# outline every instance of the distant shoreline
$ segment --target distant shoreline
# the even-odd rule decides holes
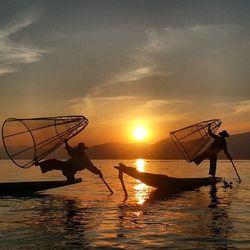
[[[127,160],[143,158],[143,159],[162,160],[182,160],[183,158],[173,142],[169,137],[165,139],[153,144],[135,143],[109,143],[97,145],[89,148],[86,152],[88,156],[92,159],[103,159],[111,160],[122,159]],[[228,139],[228,149],[234,160],[250,160],[250,132],[246,133],[231,135]],[[47,157],[54,158],[63,159],[67,159],[68,155],[63,147],[60,147],[52,153]],[[9,159],[3,147],[0,147],[0,159]],[[218,159],[226,159],[223,152],[220,152]],[[31,158],[31,155],[23,155],[23,158]]]

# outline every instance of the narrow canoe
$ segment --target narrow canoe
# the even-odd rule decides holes
[[[41,191],[54,188],[70,185],[82,182],[82,178],[77,178],[79,179],[75,179],[75,181],[71,182],[65,181],[42,181],[22,182],[12,182],[0,183],[0,196],[5,196],[10,195],[12,196],[19,195],[25,196],[33,194],[35,192]]]
[[[160,189],[169,191],[173,191],[190,190],[198,188],[202,186],[211,185],[216,183],[222,180],[220,177],[212,178],[213,177],[195,178],[178,178],[172,177],[165,175],[151,173],[145,172],[140,172],[134,168],[133,167],[129,167],[119,162],[119,166],[115,166],[115,168],[132,177],[150,186]]]

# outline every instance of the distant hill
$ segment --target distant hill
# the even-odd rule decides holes
[[[168,138],[153,144],[133,143],[129,144],[117,143],[109,143],[93,146],[86,151],[90,158],[95,159],[133,159],[137,158],[156,159],[183,159],[175,145],[170,138]],[[229,151],[234,159],[250,159],[250,132],[246,133],[231,135],[228,139],[228,147]],[[66,158],[68,157],[64,149],[62,148],[53,153],[53,157],[58,158]],[[0,158],[8,158],[3,148],[0,148]],[[224,159],[224,155],[222,152],[220,157]]]
[[[159,159],[183,159],[172,140],[168,138],[153,144],[132,144],[110,143],[95,146],[89,149],[87,152],[90,157],[94,159],[132,159],[136,158]],[[246,133],[238,134],[233,135],[228,138],[228,148],[231,154],[234,159],[250,159],[250,132]],[[225,158],[224,153],[220,153],[220,158]]]
[[[229,137],[227,141],[228,141],[228,146],[229,152],[231,152],[233,158],[242,159],[250,159],[250,132],[246,133],[238,134],[236,134]]]
[[[183,159],[182,155],[181,155],[173,142],[170,138],[168,138],[153,144],[129,144],[111,143],[94,146],[87,151],[88,155],[92,158],[99,159],[132,159],[136,158],[159,159]],[[234,159],[250,159],[250,132],[248,133],[236,134],[229,137],[227,141],[228,141],[228,147],[229,151]],[[220,158],[225,158],[224,153],[220,153]]]

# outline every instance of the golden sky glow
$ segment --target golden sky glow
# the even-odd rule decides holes
[[[204,1],[197,8],[197,0],[181,1],[148,1],[109,1],[63,1],[57,0],[31,1],[0,1],[0,81],[1,105],[0,123],[10,117],[20,118],[68,115],[85,115],[89,120],[89,126],[76,138],[86,142],[89,146],[111,142],[142,142],[153,143],[169,137],[169,132],[187,125],[206,120],[217,118],[223,120],[222,129],[228,130],[231,134],[250,131],[250,73],[249,68],[250,46],[249,39],[250,21],[249,17],[250,1]],[[142,119],[141,125],[147,129],[147,136],[141,130],[132,135],[136,119]]]

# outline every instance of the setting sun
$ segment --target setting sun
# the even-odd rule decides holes
[[[141,126],[136,127],[133,131],[133,135],[135,139],[140,141],[145,139],[147,137],[148,133],[145,127]]]

